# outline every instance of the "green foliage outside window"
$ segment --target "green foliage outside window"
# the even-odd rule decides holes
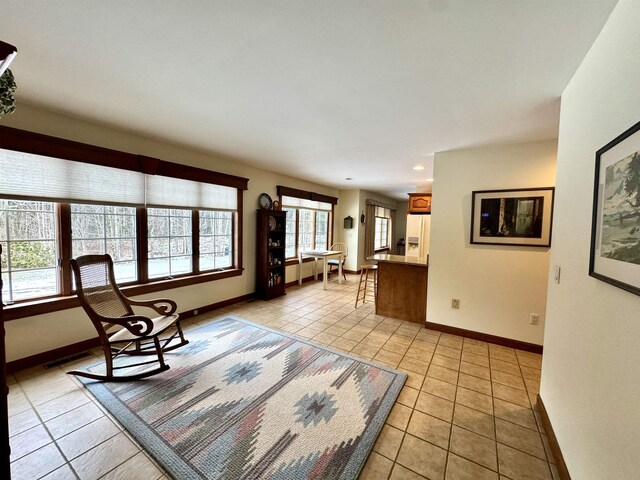
[[[12,269],[22,269],[41,268],[54,266],[56,257],[53,245],[49,242],[18,241],[11,243],[10,247],[11,251],[11,263]],[[4,257],[3,262],[4,265]]]

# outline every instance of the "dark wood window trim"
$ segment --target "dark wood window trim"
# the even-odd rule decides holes
[[[141,284],[121,286],[121,290],[128,296],[134,296],[186,286],[209,282],[242,275],[242,269],[235,268],[218,272],[210,272],[197,275],[190,275],[168,280],[162,280]],[[79,307],[80,305],[76,295],[72,295],[61,297],[51,297],[18,304],[4,306],[4,317],[5,321],[13,320]]]
[[[242,190],[248,190],[248,179],[236,176],[171,162],[151,157],[129,153],[46,135],[26,131],[10,127],[0,126],[0,148],[51,157],[140,172],[148,174],[179,178],[183,179],[232,187]]]
[[[136,233],[138,281],[121,284],[121,289],[131,295],[138,295],[146,293],[222,279],[242,274],[243,269],[241,263],[242,253],[242,242],[241,223],[237,220],[242,214],[242,204],[241,199],[238,204],[238,211],[232,216],[235,242],[233,246],[234,252],[235,266],[222,270],[200,272],[198,268],[199,252],[195,246],[199,240],[199,210],[193,210],[192,225],[197,224],[192,233],[194,267],[192,272],[175,276],[170,279],[148,279],[148,233],[147,210],[143,208],[136,208]],[[43,297],[19,302],[5,306],[6,319],[11,320],[80,306],[72,289],[72,274],[69,262],[72,248],[71,221],[71,205],[66,203],[56,203],[58,239],[58,262],[60,295]],[[239,190],[240,200],[242,196]]]
[[[200,274],[200,267],[199,263],[200,253],[200,231],[199,210],[193,210],[191,218],[192,228],[192,269],[194,274]]]
[[[243,257],[242,253],[243,239],[243,218],[242,214],[243,210],[243,191],[239,189],[237,195],[237,210],[233,218],[233,227],[237,240],[234,246],[234,264],[238,270],[243,270]]]
[[[138,278],[141,283],[149,283],[148,270],[148,219],[147,210],[144,208],[136,208],[136,229],[137,237],[136,241],[137,245],[137,260]]]
[[[60,291],[62,296],[68,296],[72,294],[72,283],[71,279],[72,275],[71,269],[69,261],[71,259],[72,249],[71,209],[69,204],[56,204],[56,208],[58,213],[58,220],[57,224],[58,232],[58,250],[59,266],[60,270],[58,278],[60,279]]]
[[[334,242],[334,222],[335,216],[334,218],[335,210],[335,204],[332,204],[332,206],[330,214],[328,221],[330,222],[330,227],[328,232],[329,236],[328,241],[329,245],[329,249]]]
[[[335,206],[338,202],[338,198],[322,194],[302,190],[284,186],[278,184],[277,189],[277,194],[279,197],[280,204],[286,207],[283,203],[283,196],[287,196],[331,204],[331,209],[328,213],[327,238],[327,249],[333,244],[334,234],[334,218]],[[295,232],[295,237],[296,243],[295,248],[296,256],[287,258],[284,265],[288,266],[293,265],[298,263],[299,239],[299,208],[296,207]],[[314,211],[313,222],[313,234],[312,238],[315,247],[315,235],[317,219],[316,214],[318,210],[308,209]]]
[[[294,257],[290,257],[286,259],[287,262],[291,261],[295,263],[299,262],[297,259],[299,248],[299,211],[301,208],[295,207],[296,217],[295,227],[296,235],[295,234],[296,244],[295,248],[296,256]],[[325,210],[320,211],[328,213],[327,224],[327,237],[328,249],[333,243],[333,205],[331,211]],[[317,216],[318,210],[308,209],[302,208],[303,210],[311,210],[313,213],[313,218],[312,222],[313,226],[312,239],[314,248],[316,248],[315,242],[316,236]],[[285,263],[289,265],[294,263]],[[280,201],[282,201],[282,197],[280,197]]]
[[[137,258],[138,282],[120,285],[127,295],[138,295],[242,275],[242,245],[243,191],[248,189],[248,179],[180,164],[145,156],[128,153],[4,126],[0,126],[0,148],[27,153],[135,171],[237,188],[237,208],[232,217],[233,227],[233,251],[234,267],[222,270],[199,272],[198,249],[193,248],[194,259],[192,272],[169,279],[149,280],[147,256],[148,248],[148,238],[147,209],[136,208]],[[24,301],[4,307],[5,320],[11,320],[58,311],[79,306],[77,298],[72,291],[70,262],[72,245],[71,236],[71,211],[69,203],[56,203],[57,218],[60,295]],[[198,210],[193,210],[192,224],[197,226],[192,230],[192,240],[197,244],[199,236]]]
[[[277,189],[277,195],[280,197],[287,196],[310,200],[327,203],[334,205],[338,204],[338,198],[322,194],[302,190],[284,186],[278,184]]]

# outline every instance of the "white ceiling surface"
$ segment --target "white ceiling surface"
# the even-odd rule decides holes
[[[613,9],[616,0],[421,0],[372,1],[328,0],[176,1],[130,0],[126,1],[2,0],[0,7],[0,39],[18,46],[19,53],[12,67],[18,83],[17,100],[154,137],[237,158],[246,163],[339,188],[362,188],[406,199],[406,192],[428,190],[434,152],[498,143],[557,138],[559,97]],[[425,172],[411,170],[415,164],[425,164]]]

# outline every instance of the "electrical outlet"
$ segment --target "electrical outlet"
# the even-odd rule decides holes
[[[196,316],[199,314],[199,310],[198,309],[194,309],[193,311],[193,315]]]
[[[556,284],[560,284],[561,268],[560,266],[556,265],[554,267],[554,271],[553,278]]]
[[[532,313],[530,314],[529,323],[532,325],[538,325],[539,323],[539,314]]]
[[[459,309],[460,307],[460,300],[458,299],[452,299],[451,304],[451,308],[454,309]]]

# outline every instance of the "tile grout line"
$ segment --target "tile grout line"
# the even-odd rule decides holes
[[[72,467],[63,452],[46,425],[46,423],[42,417],[29,397],[29,396],[20,383],[20,381],[16,378],[17,383],[20,388],[23,392],[32,409],[39,420],[41,425],[45,430],[51,439],[53,444],[64,461],[64,464],[53,469],[37,477],[38,479],[50,474],[65,465],[69,466],[69,467],[76,478],[79,478],[76,472]],[[35,453],[38,449],[30,453]],[[50,445],[48,444],[40,448]],[[49,401],[55,400],[54,398]],[[13,461],[10,463],[14,463]]]

